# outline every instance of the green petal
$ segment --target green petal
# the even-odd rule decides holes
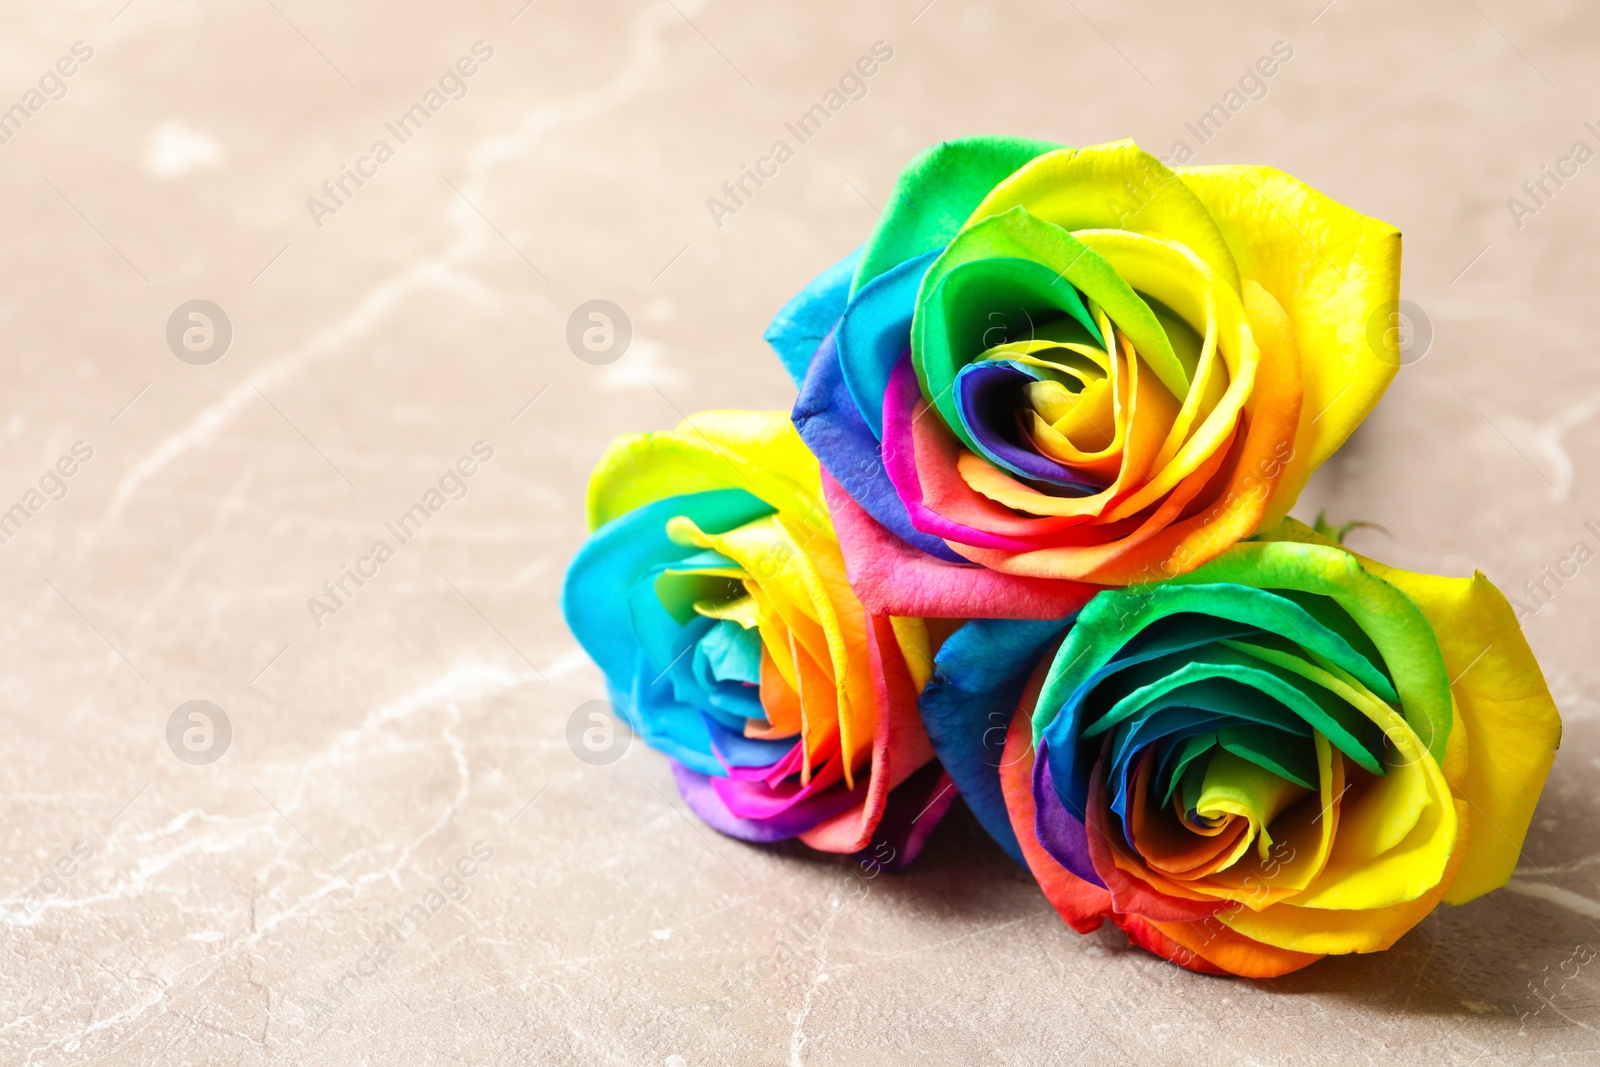
[[[852,295],[868,282],[902,262],[947,244],[992,189],[1031,159],[1061,147],[1053,143],[1022,138],[987,136],[947,141],[923,150],[901,171],[877,227],[865,247],[852,284]]]
[[[822,495],[818,462],[805,447],[786,412],[712,411],[697,413],[672,431],[624,435],[613,441],[591,474],[585,506],[591,530],[638,508],[666,497],[725,488],[742,488],[786,515],[789,521],[814,530],[831,529]]]
[[[1562,733],[1560,716],[1536,660],[1506,599],[1480,571],[1470,578],[1450,578],[1407,572],[1358,556],[1365,568],[1405,593],[1426,616],[1437,633],[1467,740],[1467,766],[1461,782],[1452,784],[1457,795],[1466,800],[1469,825],[1466,855],[1445,899],[1461,905],[1505,883],[1513,871]],[[1328,541],[1297,521],[1287,520],[1266,536],[1318,543]]]
[[[1367,572],[1355,555],[1340,547],[1280,540],[1242,542],[1193,572],[1169,580],[1178,585],[1223,582],[1234,582],[1260,588],[1290,590],[1328,596],[1345,610],[1382,656],[1407,722],[1437,763],[1443,766],[1453,718],[1450,682],[1433,626],[1414,602],[1393,585]]]
[[[1241,292],[1241,273],[1225,236],[1201,199],[1172,170],[1128,139],[1079,149],[1063,149],[1037,158],[998,185],[973,214],[973,222],[1021,206],[1040,218],[1071,231],[1099,229],[1131,231],[1183,244],[1203,261],[1237,294]]]
[[[1076,317],[1081,303],[1075,288],[1091,299],[1132,344],[1143,361],[1180,400],[1188,389],[1187,375],[1155,313],[1104,258],[1064,230],[1017,208],[961,231],[924,275],[912,329],[913,364],[925,396],[932,399],[946,422],[969,449],[978,450],[963,429],[952,386],[960,369],[997,344],[1027,335],[1052,312]],[[1005,337],[995,333],[997,313],[1004,319]]]

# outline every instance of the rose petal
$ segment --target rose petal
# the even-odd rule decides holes
[[[860,262],[862,249],[858,249],[819,275],[785,305],[772,320],[763,337],[773,349],[797,386],[803,382],[811,362],[824,337],[833,329],[848,304],[851,281]]]
[[[881,524],[889,528],[898,538],[929,554],[953,562],[961,560],[939,538],[916,529],[882,462],[879,443],[867,426],[843,382],[834,334],[830,334],[822,343],[809,370],[793,412],[793,421],[803,440],[837,482]]]
[[[1071,620],[1026,621],[981,619],[964,624],[940,647],[932,680],[920,695],[919,708],[931,745],[974,815],[995,840],[1019,863],[1025,862],[1007,813],[1000,783],[1001,757],[1010,720],[1030,676],[1042,659],[1047,660]]]
[[[1004,136],[983,136],[944,141],[917,154],[900,173],[871,239],[865,246],[852,291],[859,292],[868,282],[900,263],[948,243],[979,204],[997,184],[1033,158],[1061,147],[1054,143]]]
[[[1176,172],[1216,221],[1245,278],[1253,279],[1275,298],[1290,320],[1303,371],[1304,400],[1294,444],[1295,459],[1285,480],[1296,487],[1346,440],[1377,402],[1399,368],[1399,353],[1372,340],[1385,337],[1399,294],[1401,239],[1397,229],[1338,203],[1300,181],[1273,168],[1249,165],[1179,167]]]
[[[913,549],[880,525],[824,472],[823,485],[852,583],[869,612],[930,618],[971,618],[979,616],[1006,619],[1066,618],[1078,611],[1099,589],[1078,583],[1018,577],[970,565],[945,562]]]

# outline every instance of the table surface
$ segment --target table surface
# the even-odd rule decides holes
[[[1600,1054],[1600,966],[1587,965],[1600,921],[1596,622],[1600,566],[1579,568],[1523,622],[1566,719],[1566,735],[1516,875],[1506,891],[1432,915],[1386,954],[1332,959],[1279,981],[1220,980],[1183,973],[1106,933],[1076,936],[962,810],[950,816],[915,869],[840,896],[850,862],[722,840],[688,818],[663,758],[637,744],[606,766],[575,758],[568,720],[602,688],[558,615],[559,579],[583,535],[583,482],[608,439],[710,407],[788,407],[793,391],[760,335],[784,299],[866,237],[900,165],[936,140],[989,131],[1088,144],[1130,136],[1163,156],[1185,140],[1200,162],[1270,162],[1405,231],[1405,291],[1433,338],[1343,453],[1320,473],[1301,511],[1369,521],[1352,545],[1414,569],[1487,574],[1512,592],[1599,538],[1600,376],[1595,369],[1599,164],[1530,199],[1522,185],[1600,134],[1594,5],[1352,0],[1191,5],[930,3],[738,5],[695,1],[346,4],[75,0],[0,12],[0,106],[25,105],[0,154],[8,220],[0,263],[0,507],[42,505],[0,550],[1,894],[9,915],[0,967],[0,1060],[7,1064],[838,1063],[1519,1063]],[[893,51],[864,88],[731,213],[707,207],[879,41]],[[568,316],[591,298],[625,308],[634,335],[622,359],[592,366],[567,348]],[[1191,129],[1278,41],[1293,53],[1203,144]],[[409,538],[388,530],[474,447],[490,455]],[[221,309],[210,338],[167,333],[179,306],[203,298]],[[232,737],[225,744],[176,708],[198,699],[223,709]],[[358,565],[368,576],[333,600],[323,590]]]

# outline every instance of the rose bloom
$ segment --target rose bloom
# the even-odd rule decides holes
[[[1460,905],[1504,884],[1511,875],[1560,737],[1560,718],[1507,600],[1484,577],[1442,578],[1385,568],[1289,519],[1263,539],[1240,543],[1191,573],[1164,583],[1099,593],[1062,635],[1063,623],[996,621],[973,622],[946,641],[922,703],[926,724],[942,761],[980,821],[1013,856],[1025,862],[1062,918],[1082,933],[1113,921],[1137,944],[1192,970],[1267,978],[1296,970],[1326,955],[1385,950],[1442,901]]]
[[[868,614],[851,590],[821,495],[818,465],[782,412],[702,412],[671,432],[626,435],[612,444],[590,478],[587,507],[592,535],[571,562],[561,597],[570,629],[604,673],[612,704],[642,740],[669,756],[677,784],[688,806],[713,828],[736,838],[763,843],[795,837],[812,849],[851,854],[873,845],[873,861],[896,867],[912,860],[954,797],[916,714],[916,696],[929,678],[938,638],[920,619]]]
[[[1188,571],[1286,514],[1309,477],[1371,410],[1399,366],[1395,332],[1386,328],[1398,297],[1400,234],[1274,169],[1241,165],[1169,168],[1127,140],[1078,150],[1014,138],[988,137],[942,143],[916,157],[903,172],[865,248],[819,277],[778,315],[767,336],[802,388],[793,419],[826,471],[824,482],[852,579],[871,611],[927,616],[1040,618],[1077,610],[1098,587],[1145,583]]]

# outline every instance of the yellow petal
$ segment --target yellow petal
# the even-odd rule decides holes
[[[1441,769],[1404,718],[1347,672],[1333,664],[1316,665],[1293,655],[1239,641],[1228,644],[1322,686],[1376,723],[1391,743],[1385,774],[1371,782],[1362,794],[1347,796],[1340,805],[1340,822],[1326,866],[1304,891],[1287,902],[1296,906],[1332,910],[1374,910],[1427,896],[1441,883],[1456,842],[1458,828],[1454,803]]]
[[[1208,264],[1237,295],[1241,287],[1241,271],[1224,233],[1185,181],[1176,180],[1176,173],[1128,139],[1077,149],[1063,149],[1038,156],[995,187],[974,212],[967,225],[1020,205],[1036,216],[1070,231],[1089,229],[1128,230],[1182,243]]]
[[[1162,421],[1162,446],[1150,464],[1151,478],[1104,516],[1112,521],[1140,512],[1166,494],[1232,437],[1253,390],[1260,353],[1247,325],[1243,302],[1236,291],[1228,288],[1202,259],[1179,243],[1122,231],[1087,231],[1077,235],[1084,245],[1101,254],[1137,291],[1151,295],[1174,310],[1194,328],[1204,333],[1194,379],[1177,412]],[[1204,409],[1204,420],[1194,425]],[[1148,411],[1137,417],[1153,417]]]
[[[698,547],[712,549],[740,565],[747,574],[746,589],[761,608],[758,624],[764,643],[787,680],[796,686],[808,724],[819,712],[828,717],[836,706],[840,746],[845,754],[844,775],[853,789],[855,768],[869,754],[873,743],[876,705],[872,676],[866,661],[866,611],[850,591],[840,548],[831,537],[802,538],[777,515],[758,520],[722,534],[707,534],[682,516],[671,520],[676,534]],[[824,695],[814,680],[809,686],[805,663],[817,663],[834,693]],[[794,674],[784,672],[783,637],[788,636],[790,657],[800,666]]]
[[[1453,787],[1467,809],[1470,829],[1461,868],[1445,899],[1452,904],[1464,903],[1504,884],[1512,873],[1561,735],[1561,720],[1541,671],[1506,599],[1479,571],[1471,578],[1439,577],[1396,569],[1357,555],[1363,569],[1400,590],[1421,611],[1437,636],[1455,699],[1455,720],[1466,736],[1465,770]],[[1297,520],[1286,519],[1263,538],[1333,544]],[[1444,762],[1448,777],[1456,778],[1451,765],[1462,760],[1459,752],[1451,751]]]
[[[934,654],[927,625],[923,618],[891,616],[890,620],[891,628],[916,690],[920,693],[932,678],[934,669]]]
[[[1339,822],[1339,804],[1345,788],[1344,759],[1319,732],[1312,734],[1319,768],[1319,791],[1308,795],[1275,820],[1274,842],[1268,857],[1251,856],[1233,867],[1208,876],[1208,885],[1227,890],[1226,896],[1258,911],[1300,893],[1321,873],[1328,861]]]
[[[1371,339],[1374,316],[1386,316],[1398,300],[1401,240],[1397,229],[1338,203],[1283,172],[1263,166],[1227,165],[1177,168],[1178,176],[1209,210],[1222,231],[1244,278],[1256,281],[1275,298],[1291,319],[1302,368],[1305,392],[1290,470],[1267,522],[1286,513],[1306,474],[1327,460],[1374,407],[1398,369],[1398,354],[1391,348],[1375,347]]]
[[[611,443],[590,478],[586,510],[591,530],[648,503],[670,496],[716,489],[738,488],[747,490],[785,514],[786,520],[811,532],[832,530],[821,492],[819,466],[798,435],[787,412],[707,411],[691,416],[673,431],[625,435]]]
[[[1386,950],[1427,915],[1440,902],[1464,851],[1457,849],[1439,885],[1418,898],[1386,908],[1361,911],[1316,909],[1281,902],[1258,912],[1246,908],[1218,915],[1225,926],[1254,940],[1288,951],[1322,954],[1362,953]],[[1458,826],[1466,827],[1465,801],[1454,801]]]
[[[1230,815],[1247,820],[1250,829],[1241,838],[1240,854],[1252,843],[1256,844],[1262,862],[1267,859],[1273,843],[1268,827],[1278,815],[1305,794],[1305,790],[1277,774],[1227,751],[1221,751],[1212,758],[1206,772],[1195,811],[1202,818],[1217,819]]]
[[[1423,612],[1437,633],[1467,739],[1466,774],[1457,792],[1467,801],[1471,826],[1468,853],[1445,900],[1462,904],[1504,884],[1516,866],[1526,832],[1561,738],[1561,720],[1540,669],[1504,596],[1479,571],[1471,578],[1446,578],[1401,571],[1363,560],[1368,569],[1403,591]]]

